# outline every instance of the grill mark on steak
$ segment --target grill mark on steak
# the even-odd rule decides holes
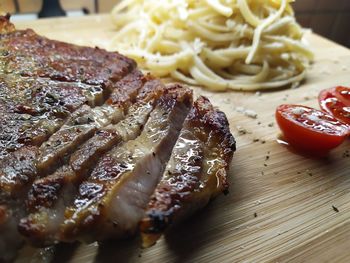
[[[0,191],[11,195],[14,189],[21,190],[25,184],[29,184],[34,180],[37,175],[36,167],[39,154],[37,148],[24,146],[40,146],[64,124],[63,116],[72,114],[69,111],[74,111],[81,103],[85,103],[88,99],[82,95],[81,88],[95,93],[98,95],[91,94],[91,99],[95,95],[94,103],[89,104],[99,104],[101,93],[95,89],[96,87],[83,84],[66,83],[60,82],[59,83],[44,79],[35,80],[30,78],[24,78],[17,80],[12,76],[0,77],[0,94],[6,95],[6,98],[0,95],[0,101],[7,102],[5,109],[6,110],[0,117],[0,167],[2,172],[0,172]],[[21,152],[26,152],[29,157],[35,154],[35,158],[29,159],[33,162],[31,166],[35,167],[35,173],[34,171],[28,176],[26,171],[20,170],[21,164],[16,156],[21,156],[22,159],[27,159]],[[24,111],[18,113],[14,112],[6,113],[12,109],[17,110],[22,107]],[[136,74],[132,73],[128,78],[139,78],[139,73]],[[97,110],[85,105],[82,107],[93,112]],[[134,94],[129,99],[135,101],[137,96]],[[123,96],[120,101],[127,102],[127,97]],[[114,105],[105,105],[104,108],[114,108]],[[124,104],[118,102],[116,97],[114,102],[121,106]],[[141,89],[141,85],[135,86],[135,90]],[[13,173],[14,167],[18,167],[17,171]],[[30,155],[28,149],[34,150]],[[68,149],[72,149],[72,145],[68,145]],[[80,111],[73,113],[74,117]],[[11,175],[5,171],[12,171]],[[118,86],[123,89],[123,84]],[[71,138],[74,134],[68,134]],[[66,151],[60,151],[62,155]],[[102,124],[106,126],[109,122]],[[29,81],[24,83],[24,79]],[[23,180],[23,178],[28,178],[28,180]],[[5,183],[10,181],[12,184]],[[16,89],[18,95],[16,98]],[[23,151],[20,147],[24,147]]]
[[[32,146],[28,147],[24,147],[12,153],[0,162],[0,204],[4,202],[8,197],[13,198],[19,198],[24,196],[25,191],[29,186],[34,179],[36,175],[36,164],[38,156],[39,151],[36,146]]]
[[[35,146],[40,145],[56,130],[64,123],[63,119],[59,118],[55,118],[52,116],[49,117],[45,116],[33,116],[25,114],[9,113],[5,113],[2,115],[0,115],[0,161],[7,158],[10,153],[15,151],[26,145],[31,146],[31,145]]]
[[[136,70],[115,84],[119,92],[112,93],[114,99],[108,99],[105,105],[91,109],[91,108],[85,105],[73,113],[66,123],[62,126],[60,130],[55,133],[40,147],[41,155],[38,164],[39,172],[43,175],[48,174],[56,168],[52,163],[61,164],[63,158],[76,150],[80,145],[93,136],[98,129],[107,125],[119,122],[124,116],[124,112],[127,112],[131,105],[136,101],[147,101],[154,100],[158,97],[164,86],[160,83],[154,81],[142,76],[141,71]]]
[[[122,121],[115,125],[110,125],[105,128],[100,130],[71,156],[70,160],[70,164],[73,170],[78,173],[89,170],[92,165],[96,163],[97,159],[104,153],[111,149],[115,145],[121,141],[127,141],[135,138],[142,131],[144,124],[153,108],[153,102],[147,103],[140,103],[133,105],[127,117]]]
[[[81,47],[47,39],[38,35],[32,30],[16,31],[7,16],[0,19],[1,24],[0,45],[0,75],[6,79],[6,83],[11,89],[0,89],[0,110],[3,114],[0,141],[0,156],[6,157],[8,151],[14,151],[25,145],[41,145],[54,132],[60,128],[70,113],[86,102],[92,107],[102,105],[114,88],[123,89],[123,84],[119,85],[118,81],[133,71],[139,71],[134,69],[136,65],[134,61],[121,55],[96,48]],[[124,97],[118,100],[127,102],[128,96],[136,96],[125,92]],[[18,95],[12,87],[18,88],[23,92]],[[17,105],[7,105],[9,101],[11,103],[21,99]],[[11,112],[20,113],[20,115],[4,116]],[[40,86],[44,89],[35,93]],[[20,120],[13,123],[13,117]],[[137,91],[136,82],[133,90]],[[33,114],[36,118],[28,116]],[[69,102],[75,102],[72,106]],[[53,91],[47,90],[52,87]]]
[[[83,174],[90,170],[90,167],[94,165],[99,158],[101,156],[115,145],[119,143],[122,137],[115,131],[117,130],[113,127],[108,126],[104,128],[97,131],[94,136],[87,141],[80,147],[78,149],[75,153],[73,153],[70,159],[70,165],[74,172],[78,174]]]
[[[58,130],[63,124],[65,119],[82,105],[87,103],[92,107],[103,104],[106,99],[106,93],[98,86],[94,86],[78,83],[57,82],[46,79],[18,78],[12,75],[6,76],[0,74],[0,111],[2,114],[0,117],[0,156],[5,155],[7,151],[13,151],[24,145],[40,145],[47,140],[50,135]],[[136,100],[137,94],[124,92],[123,96],[119,98],[115,96],[112,104],[127,108],[131,102]],[[133,72],[126,77],[130,81],[140,78],[139,72]],[[120,89],[128,90],[123,79],[115,84]],[[137,83],[133,81],[134,86],[132,91],[135,93],[141,88],[143,83]]]
[[[142,73],[142,72],[137,69],[135,69],[132,73],[128,75],[121,80],[117,82],[112,85],[112,91],[105,104],[116,105],[121,105],[126,111],[135,101],[139,91],[143,86],[147,80]]]
[[[207,204],[211,199],[220,193],[227,190],[228,184],[226,180],[227,172],[235,147],[235,142],[229,130],[228,121],[223,113],[214,109],[207,98],[200,97],[195,103],[186,119],[162,178],[151,198],[146,211],[146,215],[141,222],[140,225],[144,247],[148,247],[154,244],[166,228],[174,222],[178,222],[183,218],[188,216]]]
[[[95,135],[83,144],[70,156],[69,165],[65,165],[53,174],[35,181],[29,192],[27,200],[27,208],[30,214],[21,220],[19,225],[19,229],[22,234],[28,237],[31,243],[37,246],[44,246],[55,242],[55,235],[64,217],[64,208],[73,202],[71,201],[77,191],[77,186],[89,175],[91,170],[100,157],[114,146],[123,141],[134,139],[140,134],[154,106],[160,95],[164,90],[164,86],[161,84],[152,80],[146,80],[145,86],[140,89],[144,90],[140,96],[133,95],[133,100],[138,101],[128,110],[129,112],[125,119],[114,125],[110,125],[98,130]],[[125,96],[121,96],[121,102],[120,104],[115,96],[113,103],[121,106],[126,101]]]
[[[140,136],[114,149],[103,157],[98,163],[89,178],[80,185],[79,193],[72,206],[66,209],[66,219],[62,227],[60,239],[67,241],[82,239],[89,241],[121,236],[132,233],[136,230],[138,221],[142,218],[143,208],[147,203],[148,199],[156,185],[170,153],[183,121],[190,107],[193,94],[187,89],[177,87],[166,90],[146,124],[144,129]]]
[[[89,140],[78,149],[70,158],[69,165],[64,167],[53,174],[41,179],[35,181],[28,195],[27,204],[30,214],[21,220],[19,226],[19,230],[23,235],[27,236],[31,243],[37,246],[44,246],[55,242],[55,235],[64,219],[64,210],[66,206],[71,205],[79,184],[90,174],[90,170],[102,155],[114,146],[121,142],[135,139],[141,132],[154,106],[154,100],[147,102],[140,102],[133,105],[125,119],[115,125],[111,125],[100,130]]]
[[[88,101],[95,105],[94,100],[100,100],[100,98],[94,98],[100,96],[102,89],[97,86],[88,85],[79,83],[59,82],[41,78],[35,78],[22,77],[15,75],[10,75],[0,74],[0,103],[4,112],[12,112],[37,116],[42,115],[46,113],[51,112],[57,117],[63,116],[64,118],[70,112],[72,112]],[[96,93],[96,97],[92,95]]]
[[[57,165],[62,163],[65,156],[75,151],[80,145],[93,136],[98,129],[111,123],[115,123],[123,118],[123,110],[119,107],[115,107],[107,105],[95,108],[91,108],[84,104],[80,109],[73,113],[64,125],[45,142],[40,146],[40,154],[38,162],[38,169],[40,174],[45,175],[53,171]]]
[[[160,97],[163,93],[165,88],[163,83],[159,80],[148,74],[144,76],[137,68],[133,72],[120,81],[115,83],[113,86],[113,90],[109,98],[106,100],[106,104],[113,105],[121,105],[125,109],[125,113],[127,113],[129,108],[135,103],[139,101],[148,102],[146,101],[155,100]]]
[[[91,88],[81,84],[77,85],[72,83],[60,83],[49,81],[51,80],[24,78],[17,78],[11,75],[10,76],[0,75],[0,160],[7,156],[8,152],[12,152],[25,145],[34,145],[39,146],[64,123],[64,119],[73,111],[75,110],[87,101],[82,91],[82,88]]]

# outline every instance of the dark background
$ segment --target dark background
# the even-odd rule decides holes
[[[313,31],[319,34],[335,41],[341,44],[350,48],[350,0],[297,0],[293,5],[296,12],[296,16],[299,23],[305,27],[312,28]]]

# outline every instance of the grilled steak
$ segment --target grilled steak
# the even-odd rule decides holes
[[[91,241],[126,237],[141,232],[145,246],[152,245],[168,226],[179,221],[207,204],[210,199],[227,190],[227,171],[235,146],[225,115],[212,107],[208,99],[202,97],[193,103],[192,92],[187,88],[177,85],[163,85],[161,81],[138,70],[134,61],[119,54],[96,48],[82,47],[47,39],[38,35],[32,30],[16,30],[7,17],[0,17],[0,262],[12,260],[17,249],[26,241],[36,246],[47,246],[58,242]]]
[[[93,137],[80,146],[70,157],[69,164],[64,167],[53,174],[39,179],[34,182],[29,192],[27,200],[29,215],[21,220],[19,227],[19,231],[31,241],[35,245],[42,246],[53,243],[57,240],[56,235],[60,228],[60,224],[63,223],[65,207],[71,205],[74,197],[77,193],[79,185],[90,173],[98,159],[105,153],[121,142],[126,142],[136,138],[141,132],[158,98],[158,93],[150,92],[148,96],[141,99],[131,107],[124,120],[115,125],[110,125],[98,130]],[[154,89],[158,87],[153,85]]]
[[[158,181],[165,164],[170,155],[174,142],[172,138],[178,134],[191,102],[191,93],[187,90],[181,90],[181,88],[167,90],[148,120],[141,135],[137,138],[121,145],[102,157],[89,178],[80,185],[78,197],[74,200],[74,205],[68,208],[66,212],[66,219],[63,225],[62,234],[62,240],[86,239],[90,240],[92,235],[95,241],[120,236],[134,232],[152,193]]]
[[[235,149],[235,142],[228,128],[228,124],[225,115],[221,112],[214,109],[207,98],[200,97],[194,104],[190,112],[185,121],[164,173],[152,196],[140,225],[143,241],[143,246],[146,247],[153,245],[167,227],[173,223],[179,221],[207,204],[209,200],[222,192],[227,191],[228,185],[226,178],[227,169],[231,160],[232,153]]]

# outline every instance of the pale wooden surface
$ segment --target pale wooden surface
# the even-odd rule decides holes
[[[226,113],[230,121],[231,129],[237,140],[238,149],[232,162],[230,176],[231,186],[229,195],[219,197],[201,212],[184,224],[172,231],[155,246],[146,250],[139,249],[137,240],[118,242],[111,242],[98,246],[97,244],[76,246],[68,245],[59,247],[55,262],[144,262],[328,262],[350,262],[350,157],[342,157],[345,150],[350,149],[350,139],[324,159],[311,159],[294,154],[275,141],[279,132],[274,121],[274,110],[280,103],[300,103],[317,108],[317,94],[321,89],[341,84],[350,86],[350,51],[329,41],[311,34],[308,38],[316,54],[316,61],[309,73],[306,81],[299,89],[289,89],[259,94],[230,92],[226,93],[213,93],[195,88],[196,93],[208,96],[214,104]],[[74,19],[70,18],[36,21],[29,24],[17,23],[18,28],[29,27],[48,37],[74,43],[108,47],[108,41],[114,34],[113,24],[107,15]],[[22,251],[19,262],[39,261],[45,258],[50,258],[50,253],[43,253],[27,248]],[[239,106],[258,112],[258,119],[252,119],[234,111]],[[245,128],[249,134],[239,135],[238,126]],[[333,210],[332,204],[339,209],[339,214]],[[260,142],[254,142],[254,138],[259,138]]]

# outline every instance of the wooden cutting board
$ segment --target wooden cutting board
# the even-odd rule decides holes
[[[350,50],[311,33],[308,37],[317,59],[308,74],[307,79],[299,88],[259,93],[236,92],[214,93],[194,87],[195,93],[205,95],[228,116],[232,133],[236,137],[238,149],[232,162],[230,174],[230,195],[220,196],[194,217],[168,233],[159,243],[150,249],[140,250],[138,240],[86,245],[59,245],[56,249],[36,250],[27,247],[22,250],[18,262],[40,261],[69,262],[243,262],[350,262],[350,160],[349,155],[350,139],[323,159],[315,159],[299,156],[276,142],[279,131],[274,120],[274,111],[277,105],[284,103],[297,103],[317,107],[317,97],[319,90],[336,85],[350,85]],[[16,23],[17,28],[32,28],[40,34],[51,38],[73,43],[108,48],[109,41],[115,33],[112,20],[106,15],[78,18],[62,18]],[[236,111],[237,107],[253,110],[258,114],[256,120]]]

